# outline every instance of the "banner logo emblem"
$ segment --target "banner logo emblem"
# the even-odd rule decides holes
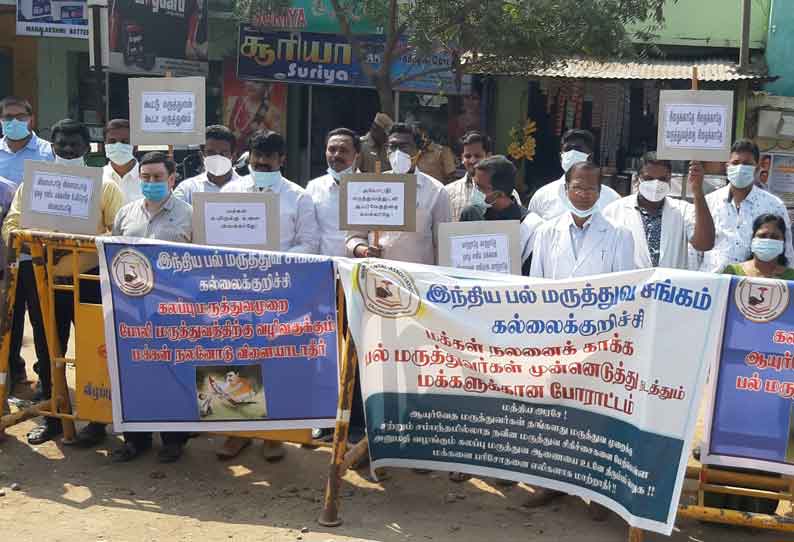
[[[385,264],[361,264],[359,268],[359,283],[362,297],[367,310],[386,318],[394,318],[411,317],[417,314],[421,304],[418,291],[414,282],[406,273],[399,269]]]
[[[734,299],[737,307],[744,317],[754,322],[763,323],[772,321],[780,317],[787,310],[789,303],[789,290],[785,281],[768,282],[754,281],[750,279],[743,279],[735,289]]]
[[[122,292],[129,296],[137,297],[146,295],[153,289],[154,283],[154,277],[153,270],[149,261],[146,257],[137,250],[129,249],[123,249],[113,258],[111,266],[111,274],[116,285]]]

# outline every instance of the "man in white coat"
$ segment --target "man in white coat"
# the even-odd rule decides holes
[[[634,269],[634,244],[631,233],[623,227],[614,225],[604,218],[598,208],[598,202],[601,189],[600,169],[592,162],[580,162],[572,166],[566,174],[564,200],[568,212],[544,224],[536,234],[530,276],[558,280]]]
[[[319,237],[314,205],[312,198],[303,188],[284,178],[280,172],[286,158],[286,142],[280,134],[267,130],[260,130],[251,137],[249,143],[249,166],[251,173],[244,177],[230,181],[221,188],[220,193],[259,192],[277,194],[279,199],[280,227],[280,251],[310,254],[317,254],[319,247]],[[216,453],[220,459],[235,457],[252,441],[238,437],[229,437]],[[282,459],[286,451],[281,442],[266,440],[264,444],[264,458],[272,462]]]
[[[584,161],[589,160],[594,151],[594,135],[587,130],[573,129],[566,132],[561,138],[561,165],[563,172],[563,176],[537,190],[530,201],[528,209],[531,213],[535,213],[545,220],[551,220],[568,212],[565,203],[565,175],[573,164]],[[602,210],[621,197],[615,190],[607,186],[602,186],[598,203],[598,208]]]
[[[714,225],[703,190],[704,172],[701,163],[693,162],[689,170],[689,180],[694,203],[668,197],[671,186],[672,166],[669,161],[657,159],[655,153],[647,153],[639,170],[639,193],[628,196],[608,205],[603,214],[615,224],[626,228],[632,233],[635,251],[634,263],[637,268],[659,267],[684,269],[688,267],[688,246],[700,251],[708,251],[714,246],[715,232]]]

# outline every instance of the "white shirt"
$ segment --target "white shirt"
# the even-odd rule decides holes
[[[115,171],[110,163],[104,166],[103,171],[103,177],[105,181],[113,181],[118,185],[122,192],[124,205],[143,197],[140,184],[141,184],[139,173],[139,163],[136,161],[132,169],[122,177]]]
[[[271,191],[279,196],[280,232],[280,251],[312,254],[318,254],[319,238],[313,200],[304,189],[282,176],[280,181]],[[259,192],[250,174],[229,182],[219,192],[224,193]]]
[[[416,212],[416,232],[380,232],[379,239],[383,259],[432,265],[436,264],[436,250],[437,230],[439,223],[450,222],[450,207],[449,196],[440,182],[420,171],[416,171],[417,179]],[[354,250],[360,244],[369,245],[375,242],[372,233],[365,231],[348,231],[346,243],[346,254],[352,258]]]
[[[520,224],[520,235],[522,251],[522,262],[526,261],[532,253],[536,235],[539,229],[544,223],[543,219],[533,213],[529,213]]]
[[[195,192],[203,193],[216,193],[220,192],[222,187],[220,187],[208,179],[205,171],[198,175],[184,180],[174,189],[174,196],[189,204],[193,205],[192,197]],[[232,170],[232,178],[225,184],[228,184],[240,178],[233,168]]]
[[[561,178],[545,185],[536,191],[529,203],[528,210],[539,215],[545,220],[551,220],[569,212],[564,203],[567,197],[565,189],[565,178],[564,174]],[[603,210],[611,203],[620,199],[620,195],[614,190],[606,185],[602,185],[598,202],[599,209]]]
[[[631,233],[626,229],[612,224],[599,213],[592,215],[581,229],[574,223],[571,212],[567,213],[542,225],[536,234],[530,276],[558,280],[634,269],[634,245]]]
[[[751,256],[752,226],[756,218],[768,213],[780,216],[784,219],[786,227],[786,241],[785,254],[790,262],[794,262],[794,251],[791,238],[791,223],[785,206],[780,198],[767,191],[753,187],[745,200],[741,202],[738,211],[730,195],[731,184],[707,195],[706,200],[714,221],[716,235],[714,249],[705,253],[696,253],[701,258],[700,271],[707,272],[721,273],[727,265],[747,261]]]
[[[662,209],[662,231],[660,245],[659,263],[658,267],[682,269],[687,269],[688,249],[690,241],[694,234],[695,222],[695,216],[694,205],[682,200],[666,197]],[[631,232],[634,243],[634,264],[636,268],[641,269],[653,267],[644,225],[638,206],[638,199],[637,194],[633,194],[610,204],[603,212],[604,216],[616,225],[624,227]]]
[[[326,256],[332,256],[345,257],[345,241],[347,232],[339,229],[339,202],[340,192],[339,185],[329,173],[310,181],[305,190],[311,197],[314,203],[319,235],[319,253]]]
[[[466,174],[461,178],[444,186],[444,188],[448,194],[450,199],[450,213],[452,222],[458,222],[464,208],[469,205],[469,201],[474,187],[474,181]],[[517,203],[521,204],[520,196],[516,190],[511,194]]]

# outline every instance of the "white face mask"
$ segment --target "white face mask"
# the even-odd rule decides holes
[[[599,212],[599,202],[597,201],[595,205],[589,209],[585,210],[581,210],[575,207],[566,194],[563,204],[564,203],[569,212],[580,218],[587,218]]]
[[[78,166],[85,166],[84,157],[75,158],[71,159],[63,158],[55,154],[55,162],[59,164],[65,165]]]
[[[729,165],[727,168],[727,177],[732,186],[738,189],[743,189],[754,183],[756,167],[751,165],[740,164],[738,165]]]
[[[335,181],[338,184],[341,180],[341,176],[353,173],[354,168],[353,164],[351,166],[342,171],[338,172],[331,167],[328,168],[327,171]]]
[[[653,179],[649,180],[641,180],[639,187],[639,192],[644,199],[650,202],[656,203],[661,201],[669,195],[671,188],[669,183],[659,179]]]
[[[113,163],[120,166],[125,165],[132,161],[134,158],[132,145],[124,143],[105,144],[105,153],[108,159]]]
[[[563,170],[567,173],[570,168],[575,164],[581,162],[587,161],[589,154],[584,153],[576,150],[571,150],[561,154],[561,165]]]
[[[481,190],[475,186],[470,196],[469,204],[473,206],[477,206],[485,209],[489,209],[492,205],[492,204],[487,203],[485,194]]]
[[[388,155],[392,170],[393,173],[400,174],[404,174],[409,172],[412,166],[412,160],[410,155],[400,150],[395,150]]]
[[[232,169],[232,161],[228,158],[221,155],[215,155],[203,158],[206,171],[213,176],[218,177],[225,175]]]

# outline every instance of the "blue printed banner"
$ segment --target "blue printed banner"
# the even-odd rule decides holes
[[[111,377],[114,427],[118,430],[145,431],[216,431],[294,429],[334,426],[338,392],[336,293],[333,263],[329,258],[187,245],[121,238],[98,238],[109,372]]]
[[[751,468],[794,476],[794,443],[792,437],[794,386],[794,357],[791,352],[794,341],[794,310],[790,302],[791,282],[736,277],[732,280],[725,322],[722,353],[712,391],[711,421],[707,431],[708,442],[704,463]]]
[[[252,26],[241,25],[239,30],[238,79],[283,81],[304,84],[375,88],[364,72],[360,61],[353,53],[352,47],[342,35],[305,32],[275,32],[262,30]],[[449,54],[441,52],[422,58],[416,56],[406,47],[406,52],[393,63],[391,72],[393,80],[406,79],[395,90],[432,93],[459,94],[469,94],[471,90],[471,75],[463,76],[459,87],[452,69],[452,60]],[[377,69],[381,62],[385,40],[383,35],[373,34],[360,37],[367,62]],[[417,78],[413,76],[428,72],[428,74]]]
[[[729,279],[722,276],[658,269],[553,282],[460,270],[447,273],[438,268],[393,262],[339,260],[338,267],[345,292],[351,332],[357,348],[373,468],[391,466],[456,471],[540,485],[590,499],[615,511],[633,526],[668,534],[672,531],[709,360],[716,359]],[[675,333],[676,341],[659,339]]]

